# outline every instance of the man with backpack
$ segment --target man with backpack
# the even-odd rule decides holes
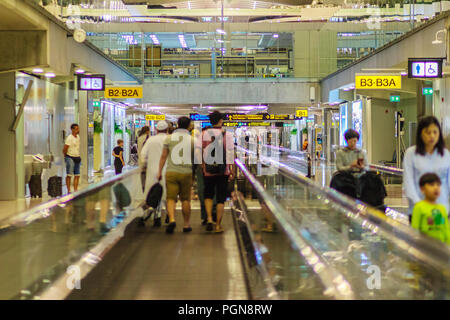
[[[224,231],[221,225],[224,209],[224,204],[227,197],[228,185],[228,180],[234,180],[234,168],[233,161],[234,149],[233,136],[222,129],[223,121],[223,116],[219,111],[215,111],[209,115],[212,127],[202,132],[202,145],[203,163],[202,163],[204,178],[204,192],[205,204],[207,215],[207,231],[213,231],[213,226],[212,213],[214,197],[216,197],[216,201],[217,205],[216,209],[217,215],[216,226],[214,232],[219,233]]]

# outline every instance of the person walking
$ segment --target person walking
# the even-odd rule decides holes
[[[172,234],[176,226],[175,215],[176,204],[178,195],[182,203],[182,211],[184,219],[184,223],[183,232],[189,232],[193,230],[190,225],[191,205],[191,191],[193,174],[194,141],[189,131],[192,129],[191,120],[187,117],[182,116],[178,120],[178,128],[172,134],[167,136],[164,142],[164,146],[159,165],[158,180],[162,180],[163,169],[167,160],[166,175],[165,173],[166,183],[167,207],[169,222],[166,232]]]
[[[436,203],[441,204],[449,211],[450,173],[450,152],[445,147],[445,143],[439,122],[434,116],[428,116],[419,120],[416,139],[416,145],[410,147],[406,150],[403,162],[404,173],[403,178],[403,189],[409,203],[409,208],[408,213],[411,221],[411,216],[414,205],[424,199],[423,195],[420,188],[420,178],[427,173],[434,173],[440,178],[441,184],[441,195],[437,198]]]
[[[139,158],[141,158],[141,152],[146,142],[150,135],[150,130],[149,126],[143,126],[141,130],[137,139],[137,149],[138,161],[140,161]],[[142,170],[141,175],[142,190],[145,190],[145,182],[146,176],[145,169]]]
[[[118,139],[117,141],[117,145],[113,150],[112,155],[114,156],[114,160],[115,174],[117,175],[122,173],[122,170],[125,165],[123,158],[123,141],[122,139]]]
[[[141,152],[141,157],[139,162],[141,167],[146,170],[145,190],[143,195],[147,196],[152,186],[158,182],[159,164],[161,156],[163,151],[164,143],[168,135],[167,133],[169,127],[167,122],[163,120],[157,123],[156,128],[157,134],[149,138],[145,144]],[[163,167],[161,184],[163,187],[163,193],[161,202],[158,208],[154,208],[154,226],[157,227],[161,226],[161,216],[162,206],[164,205],[167,211],[166,196],[166,191],[165,172],[166,166]]]
[[[216,209],[217,215],[215,232],[220,233],[224,231],[221,224],[224,211],[224,204],[227,197],[228,187],[228,181],[234,179],[234,167],[232,158],[234,149],[233,138],[230,134],[222,130],[223,120],[223,116],[219,111],[215,111],[208,116],[213,127],[202,132],[202,138],[203,160],[202,164],[204,177],[204,192],[205,204],[207,215],[207,231],[213,231],[213,224],[212,213],[214,197],[216,197]]]
[[[80,177],[80,168],[81,164],[80,149],[80,145],[79,128],[78,124],[75,123],[71,125],[71,134],[66,138],[65,143],[63,150],[64,157],[66,168],[66,184],[68,193],[72,192],[71,191],[71,178],[73,175],[74,179],[73,184],[75,193],[78,189]]]

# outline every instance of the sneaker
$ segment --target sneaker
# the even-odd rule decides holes
[[[161,218],[156,218],[154,221],[153,227],[160,227],[161,225]]]
[[[190,227],[184,227],[183,230],[184,233],[188,233],[192,231],[192,228]]]
[[[205,219],[202,221],[202,225],[207,225],[207,219]]]
[[[206,231],[213,231],[213,223],[209,222],[207,224]]]
[[[170,223],[169,224],[166,228],[166,233],[171,234],[173,233],[176,226],[176,223],[174,222]]]

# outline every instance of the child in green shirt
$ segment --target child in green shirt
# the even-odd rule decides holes
[[[435,173],[427,173],[422,176],[419,181],[420,187],[425,199],[415,204],[412,214],[412,219],[411,223],[412,227],[432,237],[445,243],[450,244],[450,232],[447,214],[445,206],[436,203],[436,201],[439,197],[441,192],[441,180]]]

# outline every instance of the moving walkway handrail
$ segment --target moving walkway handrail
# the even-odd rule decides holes
[[[246,167],[239,159],[235,159],[236,164],[262,199],[268,208],[284,230],[292,243],[298,250],[305,260],[319,277],[326,288],[325,291],[337,299],[354,299],[354,294],[350,285],[343,275],[330,265],[309,243],[298,231],[298,224],[285,210],[278,202],[267,193],[261,184],[249,171]]]
[[[384,166],[380,165],[373,164],[369,164],[370,169],[376,170],[382,173],[385,173],[398,176],[403,176],[403,172],[404,170],[399,168],[393,167]]]
[[[400,222],[388,217],[380,211],[368,206],[360,201],[357,201],[328,187],[324,187],[303,176],[301,172],[281,162],[266,157],[260,156],[261,162],[273,166],[277,166],[281,172],[293,180],[301,184],[314,193],[322,195],[327,199],[339,205],[348,211],[347,216],[351,219],[356,220],[373,231],[383,231],[383,234],[399,247],[418,259],[439,269],[444,270],[449,268],[450,260],[450,247],[445,244],[424,235],[418,231]]]
[[[53,199],[25,211],[19,214],[0,221],[0,230],[4,231],[12,228],[21,227],[29,224],[36,220],[48,217],[48,210],[58,205],[63,205],[81,196],[92,194],[106,186],[141,172],[142,168],[136,168],[131,170],[130,170],[123,173],[93,184],[88,185],[85,189],[62,196],[62,197]]]

